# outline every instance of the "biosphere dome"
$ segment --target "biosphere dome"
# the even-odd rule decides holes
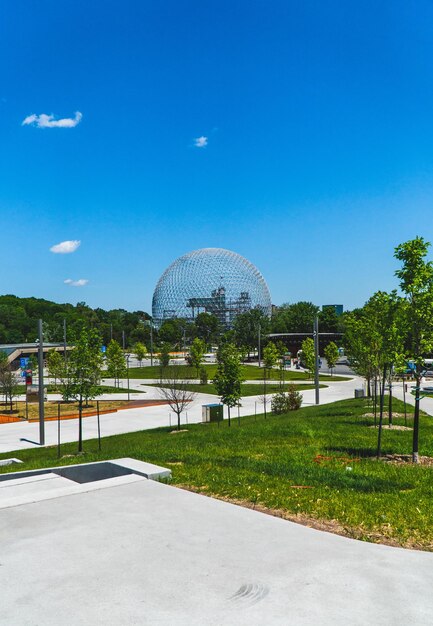
[[[236,315],[258,307],[268,317],[271,313],[271,301],[269,289],[263,277],[256,267],[239,254],[220,248],[205,248],[190,252],[180,257],[167,268],[159,280],[153,294],[152,313],[155,322],[159,327],[164,320],[174,318],[185,318],[194,319],[200,312],[207,312],[215,315],[225,327],[230,327]]]

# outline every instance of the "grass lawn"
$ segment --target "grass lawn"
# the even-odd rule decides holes
[[[159,379],[161,375],[161,371],[159,366],[144,366],[146,367],[129,368],[129,375],[131,379]],[[263,369],[256,366],[248,365],[243,365],[243,375],[246,380],[258,380],[263,379]],[[295,370],[286,370],[284,373],[284,380],[289,381],[296,380],[311,381],[304,372]],[[196,368],[184,365],[174,366],[181,370],[184,378],[198,379]],[[350,377],[321,375],[319,380],[326,381],[343,381],[350,380]],[[206,364],[204,366],[207,371],[209,380],[215,376],[217,364]],[[280,381],[280,373],[278,369],[273,369],[269,372],[271,380]],[[173,365],[165,369],[169,371]]]
[[[126,457],[131,457],[170,467],[175,485],[271,512],[284,517],[367,541],[384,542],[405,546],[433,550],[433,468],[378,461],[374,458],[377,434],[371,418],[364,416],[372,411],[364,399],[353,399],[316,407],[308,407],[282,416],[242,418],[240,427],[235,418],[230,429],[226,423],[189,425],[186,432],[171,434],[167,428],[108,437],[102,440],[102,452],[97,452],[97,440],[84,441],[85,455],[57,459],[56,448],[21,450],[0,455],[2,459],[15,456],[25,461],[22,469]],[[410,453],[412,431],[385,430],[383,434],[383,454]],[[433,457],[433,418],[421,415],[420,454]],[[66,444],[62,446],[62,455],[75,454],[77,444]],[[394,400],[395,411],[403,412],[402,403]],[[1,472],[14,471],[14,466],[0,467]],[[393,421],[402,425],[402,418]]]
[[[206,384],[198,384],[190,383],[192,384],[185,385],[186,389],[200,393],[214,394],[218,395],[215,387],[212,383]],[[242,384],[242,397],[259,395],[263,395],[263,385],[259,384],[250,384]],[[267,394],[277,393],[280,389],[280,385],[271,384],[267,384],[266,387]],[[296,390],[301,391],[310,389],[314,389],[314,384],[296,384]],[[328,387],[326,385],[322,384],[318,386],[322,388]],[[149,386],[159,387],[162,385],[153,384]]]
[[[111,386],[105,385],[101,385],[101,389],[103,394],[109,394],[128,393],[128,387],[122,387],[118,388]],[[61,393],[61,389],[52,384],[45,385],[48,393]],[[25,395],[26,391],[26,385],[19,385],[17,388],[17,395]],[[145,391],[141,391],[136,389],[130,389],[130,392],[135,393],[146,393]]]

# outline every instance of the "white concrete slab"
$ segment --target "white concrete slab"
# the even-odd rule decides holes
[[[0,582],[2,593],[0,605],[0,623],[10,626],[57,626],[61,624],[114,626],[138,624],[177,626],[274,625],[319,626],[362,625],[388,626],[405,623],[414,626],[427,626],[433,622],[433,554],[359,542],[314,530],[263,514],[143,479],[141,481],[11,508],[0,512]]]

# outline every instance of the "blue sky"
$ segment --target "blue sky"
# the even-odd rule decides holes
[[[419,234],[432,241],[433,173],[433,3],[422,0],[385,2],[208,0],[54,2],[50,1],[6,0],[0,7],[0,201],[3,261],[0,265],[0,292],[72,302],[85,301],[93,306],[150,310],[152,292],[160,274],[175,257],[201,247],[225,247],[245,256],[258,267],[269,284],[274,304],[308,299],[318,304],[339,302],[350,308],[360,305],[376,290],[396,287],[393,247]],[[68,254],[51,253],[50,247],[65,241],[81,241],[75,251]]]

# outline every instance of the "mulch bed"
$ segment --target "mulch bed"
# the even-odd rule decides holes
[[[396,454],[388,454],[381,457],[383,461],[390,462],[394,464],[408,464],[408,463],[412,464],[412,455]],[[426,466],[429,467],[433,467],[433,457],[423,456],[419,456],[419,461],[418,465]]]

